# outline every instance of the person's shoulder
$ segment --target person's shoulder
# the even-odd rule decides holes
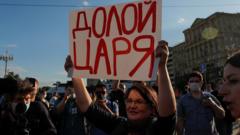
[[[152,119],[151,124],[152,122],[151,126],[153,130],[151,131],[155,134],[160,132],[158,131],[168,134],[173,134],[175,125],[176,125],[176,113],[174,113],[170,115],[165,117],[159,117]]]
[[[118,107],[118,103],[114,101],[108,100],[106,100],[108,106],[111,107]]]
[[[188,99],[192,96],[191,95],[190,93],[185,93],[187,94],[182,95],[179,100],[179,101],[183,101]]]
[[[206,97],[216,98],[212,93],[208,92],[203,92],[203,96]]]
[[[212,95],[217,96],[218,95],[218,91],[216,90],[215,90],[211,92]]]
[[[115,106],[118,106],[118,103],[114,101],[109,101],[111,102],[113,102],[111,103]]]
[[[34,101],[33,103],[32,101],[30,105],[34,107],[38,107],[42,105],[40,101]]]
[[[40,101],[33,101],[35,102],[31,102],[30,108],[31,107],[38,111],[43,111],[47,110],[46,106]]]

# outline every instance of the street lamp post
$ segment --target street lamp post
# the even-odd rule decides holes
[[[5,63],[5,67],[4,78],[6,76],[7,72],[7,67],[8,61],[12,61],[13,60],[13,56],[9,55],[8,56],[8,51],[7,49],[5,55],[0,55],[0,60],[4,61]]]

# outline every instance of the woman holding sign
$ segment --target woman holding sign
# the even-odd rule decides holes
[[[160,61],[158,67],[158,87],[159,85],[158,93],[145,85],[137,84],[128,89],[125,96],[126,109],[127,113],[127,118],[118,117],[102,110],[98,106],[94,105],[83,81],[81,78],[72,78],[76,95],[76,101],[80,110],[84,113],[88,120],[95,125],[95,126],[112,135],[150,135],[161,134],[168,135],[173,133],[175,125],[175,121],[176,103],[173,89],[172,87],[167,69],[167,63],[169,52],[168,47],[168,43],[165,41],[160,41],[156,51],[156,57],[160,57]],[[67,57],[65,65],[65,69],[68,70],[72,65],[71,58]]]

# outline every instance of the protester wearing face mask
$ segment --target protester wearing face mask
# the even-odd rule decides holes
[[[13,96],[12,100],[11,100],[9,109],[4,110],[4,111],[1,115],[1,120],[0,118],[1,123],[3,123],[0,128],[1,132],[5,135],[54,135],[58,134],[49,116],[48,110],[46,108],[43,104],[37,101],[33,102],[31,101],[32,97],[32,92],[33,94],[35,88],[27,86],[22,88],[19,88],[19,89]]]
[[[180,135],[184,134],[187,135],[218,135],[218,131],[216,129],[214,122],[214,117],[220,118],[224,118],[225,112],[220,103],[214,96],[209,93],[203,92],[202,89],[203,81],[203,77],[201,73],[197,71],[195,71],[190,74],[188,82],[189,89],[189,93],[188,93],[181,98],[178,103],[177,116],[177,127],[176,125],[177,134]]]
[[[116,102],[108,100],[107,97],[107,91],[106,87],[102,82],[98,82],[98,84],[96,86],[95,90],[96,100],[96,104],[100,106],[102,108],[108,112],[112,113],[112,114],[117,116],[119,115],[119,111],[118,104]]]
[[[11,105],[13,110],[13,113],[16,114],[23,114],[27,112],[30,106],[31,100],[31,95],[27,93],[30,93],[31,89],[29,88],[28,88],[24,90],[23,89],[19,90],[18,94],[15,96],[13,101]]]

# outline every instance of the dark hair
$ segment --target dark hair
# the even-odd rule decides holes
[[[34,88],[32,87],[27,87],[25,88],[20,88],[18,92],[18,94],[23,95],[31,94],[34,90]]]
[[[26,77],[25,80],[28,80],[33,88],[34,86],[35,88],[35,83],[37,82],[38,83],[37,79],[30,77]]]
[[[0,78],[0,95],[5,94],[13,94],[17,92],[18,88],[18,82],[15,80],[11,78]]]
[[[69,87],[73,87],[73,82],[71,81],[67,81],[66,86],[65,84],[65,88]]]
[[[39,90],[39,94],[43,94],[43,93],[47,92],[47,90],[43,88]]]
[[[89,93],[93,94],[95,89],[95,86],[91,85],[90,86],[86,86],[86,90],[87,89]]]
[[[191,74],[190,72],[189,79],[193,77],[198,77],[202,82],[203,80],[203,75],[198,71],[193,71]]]
[[[155,112],[154,112],[156,116],[159,113],[158,106],[157,94],[155,90],[152,88],[148,86],[144,85],[140,83],[138,83],[134,85],[127,90],[125,94],[125,100],[127,99],[130,93],[133,89],[137,91],[143,98],[151,108],[153,108]]]
[[[229,58],[228,59],[225,64],[225,66],[228,64],[232,65],[232,66],[240,68],[240,51],[239,51],[235,53]]]
[[[158,88],[160,88],[156,85],[153,85],[151,86],[152,88],[153,89],[157,92],[155,93],[158,93]]]
[[[98,88],[106,88],[106,86],[103,82],[99,81],[98,82],[95,87],[95,89]]]

